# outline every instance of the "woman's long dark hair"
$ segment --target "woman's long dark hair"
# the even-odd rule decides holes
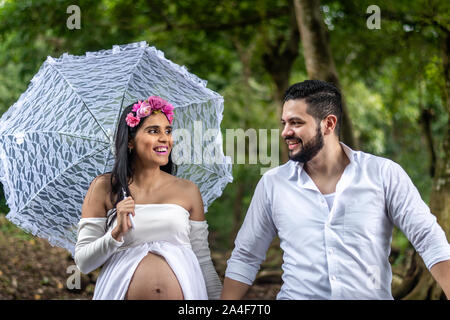
[[[131,195],[129,188],[129,186],[132,182],[134,171],[133,164],[135,155],[134,152],[129,152],[128,147],[128,143],[135,138],[137,132],[144,122],[143,119],[136,127],[129,127],[126,122],[126,117],[129,112],[136,114],[132,110],[134,103],[124,109],[120,117],[115,139],[115,160],[113,169],[111,172],[111,184],[112,188],[111,193],[111,201],[114,205],[114,209],[118,202],[124,198],[123,191],[124,189],[127,196]],[[173,165],[170,153],[169,158],[169,162],[165,165],[160,167],[161,170],[166,172],[172,174]]]

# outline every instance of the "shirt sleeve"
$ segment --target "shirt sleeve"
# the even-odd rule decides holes
[[[438,223],[436,217],[431,213],[429,208],[422,199],[418,191],[405,171],[395,162],[389,160],[386,172],[387,178],[385,183],[386,205],[390,216],[395,225],[404,233],[424,261],[425,265],[429,270],[436,263],[450,259],[450,246],[446,237],[445,233]]]
[[[74,259],[77,266],[82,273],[86,274],[94,270],[104,264],[109,258],[125,241],[118,241],[113,238],[111,234],[111,230],[106,231],[106,218],[81,218],[81,219],[78,225],[78,235],[77,242],[75,246],[75,254]]]
[[[267,251],[270,244],[276,234],[276,228],[272,220],[271,209],[265,186],[264,175],[258,183],[245,218],[235,240],[235,247],[230,258],[227,262],[227,267],[225,277],[251,285],[254,280],[262,262],[265,260]]]

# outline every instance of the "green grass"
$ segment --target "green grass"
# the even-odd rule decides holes
[[[1,232],[3,236],[9,237],[13,237],[17,239],[25,240],[29,240],[34,239],[33,235],[24,231],[16,226],[8,220],[6,218],[4,214],[0,212],[0,232]]]

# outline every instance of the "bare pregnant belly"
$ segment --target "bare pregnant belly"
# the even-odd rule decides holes
[[[125,299],[132,300],[183,300],[183,295],[181,287],[176,276],[166,261],[163,257],[149,252],[141,261],[135,271],[130,283]]]

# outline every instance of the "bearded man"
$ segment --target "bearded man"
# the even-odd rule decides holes
[[[243,223],[235,241],[235,247],[228,262],[221,299],[241,299],[252,284],[273,238],[278,234],[283,255],[283,284],[276,299],[393,299],[391,292],[392,273],[389,258],[392,235],[394,225],[400,228],[421,256],[430,272],[446,294],[450,298],[450,246],[444,232],[406,173],[399,165],[388,159],[353,150],[339,141],[339,130],[342,113],[341,93],[331,84],[316,80],[309,80],[293,85],[286,91],[281,121],[284,128],[281,134],[287,144],[290,160],[285,164],[267,171],[259,181]]]

